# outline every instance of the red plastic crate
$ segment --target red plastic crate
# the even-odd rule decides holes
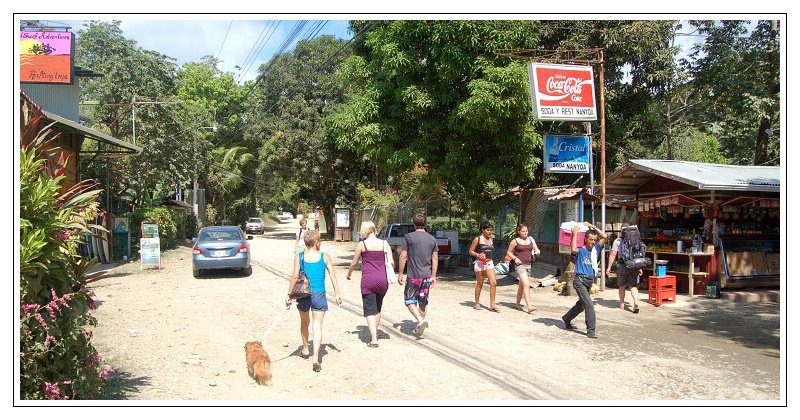
[[[650,291],[658,291],[672,289],[672,290],[676,289],[676,276],[672,275],[665,276],[650,276],[648,282]]]
[[[662,304],[668,304],[676,302],[676,290],[674,289],[654,290],[650,289],[649,294],[649,303],[658,306]]]

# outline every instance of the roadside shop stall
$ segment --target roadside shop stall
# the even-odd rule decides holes
[[[608,194],[632,194],[636,198],[623,204],[637,210],[639,227],[654,265],[644,271],[647,278],[657,270],[656,264],[667,265],[667,275],[675,275],[677,293],[706,294],[708,284],[716,286],[716,290],[749,287],[780,287],[780,167],[728,165],[666,160],[631,160],[607,179],[606,190]]]

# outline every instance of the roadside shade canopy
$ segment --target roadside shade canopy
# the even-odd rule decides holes
[[[87,127],[53,113],[43,111],[46,119],[55,122],[61,132],[69,133],[69,132],[82,134],[87,137],[110,146],[107,150],[81,150],[81,152],[88,153],[93,153],[109,155],[140,155],[143,149],[140,147],[124,141],[115,138],[109,135]]]
[[[615,194],[625,194],[664,191],[677,191],[687,187],[703,190],[737,191],[748,192],[780,192],[780,166],[743,166],[669,160],[631,160],[607,178],[605,192]]]

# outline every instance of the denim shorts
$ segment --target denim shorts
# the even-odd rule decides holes
[[[299,299],[297,301],[297,307],[299,311],[306,312],[310,310],[319,311],[327,311],[328,309],[326,294],[325,292],[318,292],[312,291],[310,296],[305,298]]]

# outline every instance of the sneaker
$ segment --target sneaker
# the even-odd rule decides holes
[[[563,321],[565,325],[565,329],[570,330],[572,330],[576,328],[568,321],[566,319],[563,315],[562,317],[562,321]]]
[[[590,338],[597,339],[598,337],[595,331],[590,331],[587,333],[587,337]]]

